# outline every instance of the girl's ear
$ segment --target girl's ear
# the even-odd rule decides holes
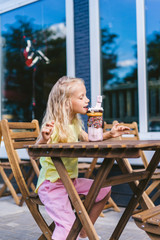
[[[68,98],[66,101],[66,108],[67,110],[71,110],[72,109],[72,105],[71,98]]]

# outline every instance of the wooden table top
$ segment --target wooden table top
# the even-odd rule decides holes
[[[36,148],[141,148],[153,148],[154,146],[155,150],[159,145],[160,147],[160,140],[104,140],[106,141],[94,142],[81,142],[63,143],[45,144],[33,145],[29,145],[28,147],[29,149]]]
[[[33,157],[45,156],[66,157],[103,157],[108,158],[117,157],[121,158],[122,157],[139,157],[139,150],[155,150],[160,147],[160,140],[108,140],[104,140],[106,141],[96,142],[86,142],[66,143],[44,144],[35,145],[31,145],[27,146],[29,155]]]

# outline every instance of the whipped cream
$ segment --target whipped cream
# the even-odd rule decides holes
[[[101,107],[102,101],[102,96],[100,95],[98,95],[97,98],[96,106],[94,107],[88,108],[88,112],[103,112],[103,108]]]

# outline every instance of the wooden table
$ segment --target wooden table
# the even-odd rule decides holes
[[[115,229],[110,239],[119,239],[120,236],[135,208],[138,202],[139,202],[144,210],[153,206],[148,197],[143,193],[160,160],[160,141],[156,140],[132,141],[116,140],[108,140],[100,142],[81,142],[75,143],[32,145],[27,147],[30,157],[37,157],[44,156],[51,157],[62,181],[68,193],[76,212],[77,217],[69,234],[66,240],[74,240],[78,235],[83,225],[90,240],[97,240],[99,239],[94,227],[88,215],[94,203],[99,191],[102,186],[116,185],[124,183],[129,183],[133,191],[133,195]],[[87,196],[83,204],[61,160],[61,157],[98,157],[105,158],[98,172]],[[156,150],[146,170],[142,170],[141,172],[132,172],[131,169],[126,162],[124,158],[134,158],[139,157],[140,150]],[[107,178],[113,166],[115,160],[116,160],[122,172],[121,176],[116,176]]]

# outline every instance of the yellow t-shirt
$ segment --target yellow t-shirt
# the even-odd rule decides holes
[[[41,157],[40,160],[41,168],[40,173],[37,184],[35,192],[38,192],[38,189],[41,184],[46,180],[49,180],[50,182],[54,182],[58,180],[60,178],[58,173],[50,157]],[[70,177],[71,178],[77,178],[78,176],[78,158],[67,158],[63,157],[65,158],[61,158]],[[74,142],[78,142],[78,138],[79,132],[78,133],[74,125],[72,124],[73,125],[69,125],[70,130],[72,134],[72,138],[70,137],[69,137],[67,142],[73,142],[73,138],[74,140]],[[52,134],[50,143],[57,143],[58,141],[58,134],[56,130],[54,128],[53,134]]]

